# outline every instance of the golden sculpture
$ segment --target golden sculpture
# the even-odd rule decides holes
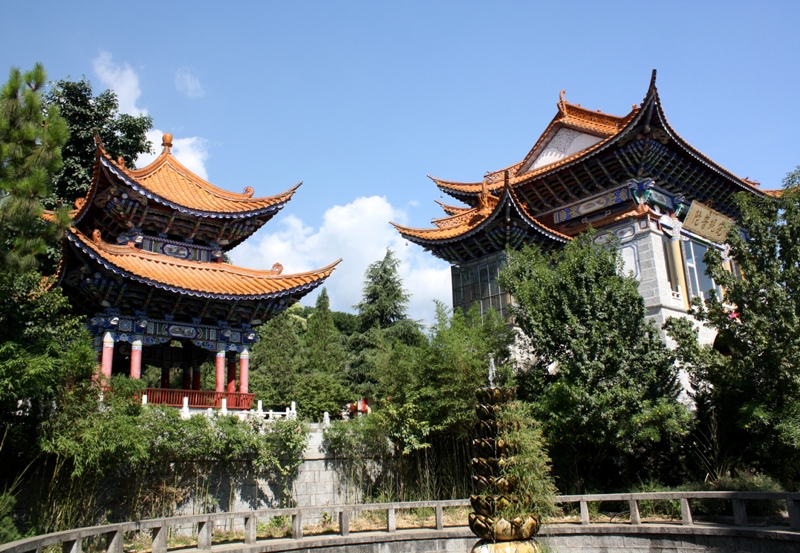
[[[470,530],[481,539],[472,547],[472,553],[539,553],[541,548],[532,539],[538,532],[541,523],[537,514],[519,512],[520,499],[516,493],[518,482],[514,476],[506,477],[503,470],[507,459],[515,453],[502,437],[505,423],[498,416],[504,404],[514,400],[515,388],[502,388],[493,386],[490,378],[490,386],[478,389],[476,395],[478,400],[476,432],[477,436],[473,441],[475,456],[472,460],[473,482],[480,495],[471,495],[470,500],[473,511],[469,516]]]

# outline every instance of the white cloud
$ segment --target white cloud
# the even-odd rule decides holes
[[[148,112],[145,108],[136,107],[136,103],[141,93],[138,76],[128,63],[120,65],[116,64],[112,61],[112,55],[108,52],[102,51],[98,57],[93,60],[93,68],[103,85],[111,89],[116,93],[119,103],[120,112],[132,115],[137,115]]]
[[[207,140],[201,137],[194,136],[183,138],[173,138],[172,154],[179,162],[191,171],[202,178],[208,181],[208,176],[205,164],[209,156]],[[142,168],[154,161],[161,152],[164,132],[158,129],[151,129],[147,134],[147,138],[152,142],[155,154],[140,154],[136,160],[136,166]]]
[[[369,264],[383,258],[387,247],[391,247],[401,262],[400,271],[404,286],[411,295],[409,306],[409,316],[431,325],[434,320],[434,299],[438,299],[451,306],[450,273],[449,265],[412,244],[408,244],[389,223],[390,219],[402,223],[407,219],[405,212],[392,206],[383,196],[359,197],[348,205],[331,207],[325,214],[321,228],[315,229],[291,214],[272,224],[268,224],[247,241],[230,252],[234,264],[266,270],[279,261],[284,267],[284,273],[297,273],[323,267],[341,257],[342,261],[324,285],[329,291],[332,310],[352,311],[352,306],[360,301],[365,271]],[[302,303],[313,304],[314,294]]]
[[[132,115],[146,114],[147,110],[136,105],[141,93],[139,85],[139,76],[128,63],[114,64],[111,53],[103,51],[93,62],[94,71],[98,76],[103,85],[111,89],[116,93],[119,103],[120,112]],[[208,180],[205,164],[209,156],[208,141],[198,136],[173,138],[172,153],[183,165],[202,178]],[[147,134],[147,138],[152,142],[155,153],[139,155],[136,161],[137,167],[141,168],[152,162],[161,152],[162,139],[164,132],[158,129],[151,129]],[[186,71],[190,90],[186,95],[197,94],[197,88],[202,96],[202,89],[198,80]],[[176,87],[178,87],[178,75],[176,75]]]
[[[188,68],[181,68],[177,70],[175,77],[175,88],[189,98],[199,98],[204,96],[205,92],[198,78],[191,73]]]

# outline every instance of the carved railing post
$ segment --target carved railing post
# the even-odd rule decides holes
[[[390,507],[387,511],[387,530],[390,534],[396,532],[396,512],[394,507]]]
[[[166,553],[167,549],[167,539],[169,531],[169,527],[165,520],[161,526],[153,528],[152,539],[152,553]]]
[[[688,498],[680,498],[680,504],[682,525],[693,525],[693,518],[690,503]]]
[[[732,499],[732,505],[734,517],[734,521],[737,526],[748,526],[748,519],[746,511],[746,507],[744,501],[740,499]]]
[[[588,507],[588,502],[585,500],[580,500],[580,509],[581,525],[587,525],[590,523],[590,519]]]
[[[79,537],[74,540],[66,541],[62,543],[62,553],[82,553],[82,539]]]
[[[346,509],[342,509],[339,513],[339,520],[340,534],[343,536],[348,536],[350,532],[350,512]]]
[[[245,539],[244,537],[245,544],[255,544],[257,539],[257,517],[255,512],[251,512],[248,516],[245,517]]]
[[[107,543],[107,553],[123,553],[124,539],[124,533],[118,530],[114,530],[106,533]]]
[[[635,499],[631,499],[629,502],[630,517],[630,521],[632,525],[640,525],[641,523],[640,514],[638,505],[638,501]]]
[[[204,521],[198,522],[197,536],[198,548],[200,550],[210,550],[212,545],[213,528],[214,524],[213,520]]]
[[[794,499],[791,495],[786,498],[788,514],[791,528],[796,530],[800,530],[800,500]]]
[[[292,539],[299,539],[303,538],[303,531],[302,512],[298,511],[292,515]]]

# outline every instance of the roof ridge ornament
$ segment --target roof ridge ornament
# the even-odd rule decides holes
[[[565,96],[566,90],[562,89],[559,94],[559,101],[557,104],[557,106],[560,112],[566,115],[566,103]]]
[[[163,149],[162,154],[171,154],[171,149],[173,145],[173,135],[170,133],[165,133],[162,138],[162,143]]]

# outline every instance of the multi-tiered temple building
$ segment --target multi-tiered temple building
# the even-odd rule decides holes
[[[739,192],[762,195],[757,183],[735,176],[683,140],[668,124],[655,86],[655,70],[644,101],[622,117],[594,111],[567,102],[562,91],[556,115],[525,157],[510,167],[486,174],[481,182],[463,183],[431,178],[441,191],[466,204],[465,208],[441,204],[448,217],[433,220],[434,228],[417,229],[394,225],[404,237],[452,264],[453,307],[468,308],[477,302],[483,312],[491,308],[506,314],[510,298],[499,287],[496,280],[507,246],[515,249],[534,243],[544,250],[558,248],[591,225],[597,230],[595,241],[618,240],[626,269],[635,274],[650,317],[661,323],[669,316],[685,316],[691,299],[717,287],[705,273],[703,256],[709,247],[723,250],[727,229],[740,217],[733,196]]]
[[[319,270],[298,274],[283,274],[279,262],[266,272],[227,264],[224,253],[242,242],[279,212],[292,197],[298,187],[274,196],[254,198],[252,187],[236,194],[217,188],[186,169],[171,153],[172,135],[165,134],[162,154],[146,168],[130,171],[121,160],[111,159],[98,142],[92,185],[86,197],[76,201],[72,227],[65,232],[63,256],[56,279],[77,309],[86,316],[99,353],[101,375],[106,378],[119,372],[140,379],[143,365],[161,368],[161,388],[146,390],[151,402],[180,405],[187,396],[191,407],[219,407],[225,398],[228,408],[249,409],[254,396],[248,393],[249,347],[259,339],[255,329],[321,284],[331,274],[336,263]],[[201,364],[215,358],[214,390],[201,390]],[[169,391],[171,381],[180,383]]]

